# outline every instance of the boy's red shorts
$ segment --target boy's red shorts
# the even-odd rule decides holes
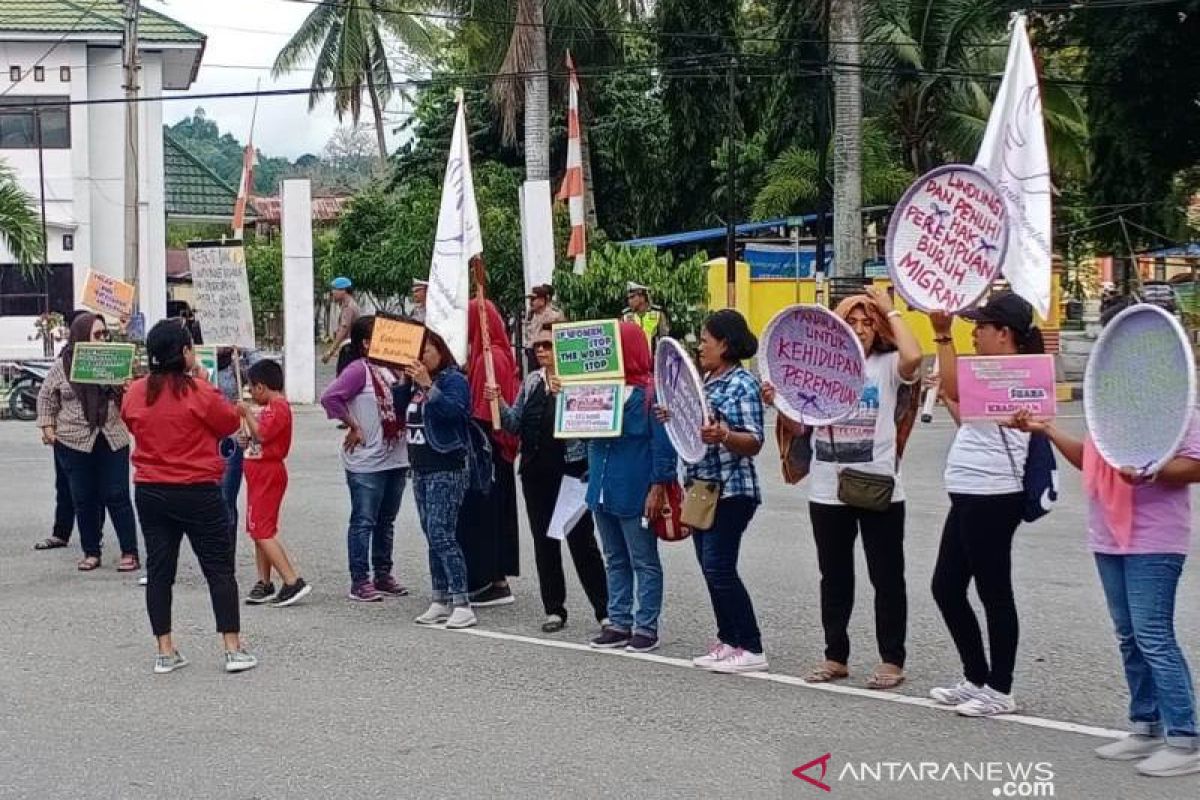
[[[281,462],[266,462],[247,459],[244,463],[248,497],[247,506],[247,531],[252,540],[264,540],[274,538],[278,532],[280,508],[288,483],[288,475],[285,465]]]

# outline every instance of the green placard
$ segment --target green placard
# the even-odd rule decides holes
[[[135,345],[127,343],[77,343],[74,348],[69,380],[74,383],[110,385],[120,385],[131,379],[133,375],[136,349]]]
[[[558,377],[564,382],[579,381],[593,382],[606,379],[619,379],[625,377],[618,320],[597,320],[592,321],[557,324],[553,326],[553,347]]]
[[[606,381],[591,383],[573,383],[563,385],[556,398],[554,438],[569,438],[576,439],[617,437],[621,435],[623,423],[623,407],[625,399],[623,381]]]
[[[209,383],[215,386],[217,385],[217,373],[218,369],[217,348],[215,345],[198,345],[193,347],[193,351],[197,362],[206,370]]]

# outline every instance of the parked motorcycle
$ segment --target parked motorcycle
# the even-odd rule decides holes
[[[9,399],[10,414],[13,418],[24,421],[34,421],[37,417],[37,397],[50,369],[50,362],[19,362],[16,366],[17,376],[11,385]]]

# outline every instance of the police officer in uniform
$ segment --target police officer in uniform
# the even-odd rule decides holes
[[[667,315],[661,307],[651,304],[648,287],[630,281],[627,285],[627,306],[622,313],[623,321],[632,322],[642,329],[653,352],[659,339],[669,335],[669,323]]]

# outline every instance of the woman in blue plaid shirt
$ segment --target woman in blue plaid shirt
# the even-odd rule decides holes
[[[699,362],[712,419],[701,428],[701,438],[708,447],[703,460],[687,467],[687,482],[704,481],[720,483],[720,494],[712,527],[692,533],[695,549],[706,582],[717,623],[717,639],[706,654],[693,660],[695,667],[726,673],[762,671],[768,667],[751,598],[736,569],[742,537],[762,500],[754,459],[762,448],[764,436],[764,413],[759,380],[740,363],[756,354],[758,343],[741,314],[731,309],[714,312],[705,323],[700,337]]]

